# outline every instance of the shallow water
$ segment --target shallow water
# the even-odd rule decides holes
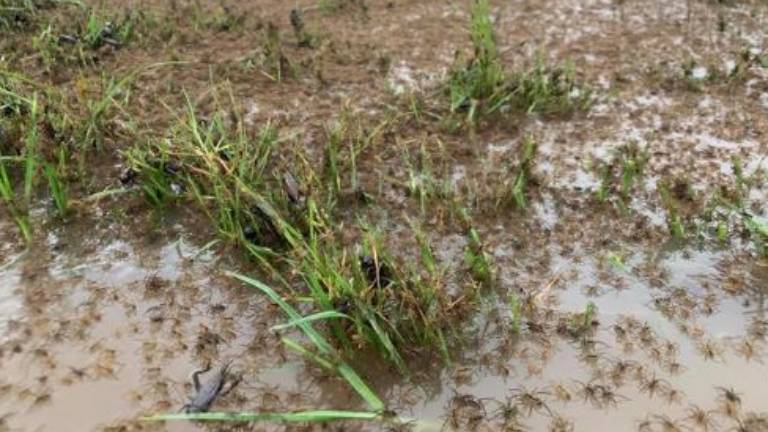
[[[577,247],[567,257],[552,251],[549,265],[532,274],[511,274],[509,284],[536,279],[539,287],[535,292],[539,319],[525,321],[520,336],[495,319],[476,325],[484,327],[481,347],[465,352],[453,366],[406,383],[393,375],[372,380],[399,414],[421,420],[421,430],[434,429],[456,415],[455,396],[468,394],[484,402],[486,427],[495,430],[501,425],[490,412],[527,391],[534,391],[547,406],[523,411],[519,421],[533,430],[545,429],[555,416],[574,421],[578,428],[631,430],[644,419],[662,415],[682,420],[691,405],[718,411],[720,387],[732,388],[740,394],[742,413],[761,412],[768,390],[757,377],[767,375],[763,340],[749,332],[756,319],[765,319],[765,268],[740,261],[728,251],[684,249],[649,253],[630,249],[619,258],[609,253],[592,253]],[[244,381],[235,392],[217,403],[219,409],[250,407],[254,399],[262,409],[295,409],[306,407],[360,408],[354,396],[302,360],[286,353],[265,327],[281,319],[259,296],[240,288],[219,273],[228,266],[218,258],[215,247],[202,251],[185,239],[182,232],[149,248],[140,243],[117,240],[98,245],[94,253],[74,255],[55,238],[33,252],[10,256],[0,275],[8,294],[3,298],[2,367],[17,372],[3,375],[0,407],[6,429],[18,430],[95,430],[110,426],[137,427],[137,416],[179,409],[191,390],[188,375],[203,364],[233,357]],[[555,331],[558,315],[581,312],[589,302],[594,303],[599,324],[588,339],[575,339]],[[615,399],[604,403],[586,397],[585,384],[609,385],[616,393]],[[737,292],[713,295],[730,277],[740,283]],[[653,377],[663,380],[660,389],[651,393],[643,387]],[[741,351],[746,340],[757,348],[750,359]],[[631,366],[620,377],[613,372],[619,360]],[[168,430],[189,430],[190,425],[174,424]],[[711,356],[701,348],[706,342],[716,349]],[[626,329],[627,337],[617,337],[616,325]],[[731,424],[721,415],[717,423]]]

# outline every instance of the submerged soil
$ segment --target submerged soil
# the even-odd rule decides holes
[[[408,380],[371,355],[363,353],[352,365],[398,416],[415,419],[413,430],[637,430],[768,431],[767,311],[768,263],[745,233],[735,231],[725,243],[704,234],[681,240],[671,237],[658,187],[662,179],[681,179],[688,211],[701,210],[715,189],[733,184],[732,157],[739,156],[747,174],[759,179],[768,150],[768,70],[756,63],[734,73],[745,52],[764,55],[768,8],[759,1],[492,1],[498,46],[506,65],[523,67],[540,55],[550,62],[572,61],[574,70],[595,96],[590,110],[567,117],[513,116],[485,121],[471,131],[447,132],[433,125],[406,124],[360,155],[360,185],[374,200],[367,206],[349,205],[345,223],[364,215],[383,233],[390,250],[416,255],[408,220],[420,219],[447,274],[445,290],[461,291],[466,238],[447,221],[449,211],[436,199],[424,206],[404,190],[410,174],[400,148],[415,154],[425,147],[435,167],[455,191],[471,191],[475,200],[490,196],[517,156],[525,136],[535,137],[539,151],[532,172],[536,180],[526,211],[507,209],[478,212],[474,220],[496,268],[496,286],[462,328],[476,337],[455,349],[447,366],[422,352],[410,359],[411,375]],[[153,211],[136,196],[119,195],[80,210],[66,222],[46,217],[48,201],[32,212],[40,226],[35,239],[25,246],[5,209],[0,217],[0,431],[259,430],[381,430],[384,426],[356,423],[318,425],[149,423],[138,420],[143,415],[180,410],[192,392],[190,373],[208,364],[218,365],[230,359],[242,381],[233,392],[216,401],[215,410],[283,412],[310,409],[366,409],[360,399],[338,379],[286,348],[269,328],[286,320],[265,297],[231,279],[225,271],[256,272],[238,250],[217,242],[215,230],[190,208]],[[93,77],[103,70],[117,77],[139,65],[179,60],[180,64],[153,69],[140,77],[133,103],[126,108],[143,128],[164,128],[173,118],[166,106],[184,110],[183,90],[202,106],[213,105],[212,80],[225,80],[247,123],[277,122],[281,137],[310,152],[321,153],[318,140],[343,107],[369,119],[382,117],[413,94],[431,98],[455,61],[456,52],[469,54],[469,2],[421,1],[340,1],[340,9],[321,10],[314,3],[249,0],[230,5],[228,12],[246,18],[242,26],[230,31],[180,24],[174,39],[107,52],[98,66],[80,73]],[[595,167],[630,142],[647,149],[649,159],[630,198],[622,204],[596,202],[601,180]],[[298,77],[277,82],[241,64],[253,54],[265,23],[274,23],[287,35],[286,56],[302,66]],[[91,188],[116,186],[123,162],[117,154],[132,144],[118,131],[106,146],[112,151]],[[305,27],[322,41],[313,49],[292,43],[289,14],[296,5],[306,8]],[[754,183],[748,197],[753,213],[764,214],[764,178]],[[525,310],[518,332],[512,331],[507,298],[521,298]],[[65,88],[77,86],[75,74],[66,68],[54,77],[38,75]],[[571,319],[590,309],[588,337],[570,330]],[[175,13],[163,3],[127,3],[113,6]],[[14,55],[23,72],[35,76],[34,60]],[[222,13],[218,3],[202,4],[212,15]]]

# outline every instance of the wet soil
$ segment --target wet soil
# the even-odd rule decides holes
[[[534,136],[540,147],[533,172],[538,184],[527,211],[481,211],[475,221],[498,270],[498,286],[474,318],[460,324],[477,338],[458,350],[450,366],[413,358],[413,376],[408,380],[375,361],[358,360],[355,367],[397,414],[418,420],[414,430],[747,430],[768,431],[766,364],[768,264],[740,234],[724,244],[705,237],[678,242],[670,237],[657,187],[662,178],[685,178],[698,204],[706,202],[716,188],[734,183],[730,159],[739,155],[749,175],[760,171],[768,149],[768,91],[766,69],[753,65],[743,74],[727,76],[744,51],[764,52],[768,8],[756,1],[520,1],[493,3],[498,42],[505,64],[523,66],[540,54],[552,61],[571,60],[580,78],[591,86],[596,99],[589,111],[566,118],[527,117],[483,124],[471,133],[448,133],[432,125],[408,124],[365,153],[360,162],[361,185],[376,198],[374,206],[353,210],[367,215],[385,234],[391,250],[414,251],[405,216],[421,218],[448,275],[446,290],[462,290],[464,235],[443,220],[446,210],[435,204],[427,212],[403,190],[409,174],[400,149],[426,146],[455,190],[489,197],[518,153],[524,135]],[[285,319],[267,300],[224,275],[225,270],[252,271],[236,252],[218,243],[206,248],[216,234],[189,211],[157,217],[118,198],[104,202],[62,225],[52,221],[28,248],[20,242],[7,213],[0,217],[0,431],[162,430],[377,430],[378,426],[351,424],[321,426],[156,424],[139,422],[140,415],[179,410],[192,392],[190,374],[206,364],[230,360],[243,379],[235,391],[215,403],[218,410],[279,411],[322,408],[363,409],[361,401],[341,382],[285,349],[269,328]],[[299,77],[278,83],[241,65],[252,53],[266,21],[280,26],[290,41],[289,13],[294,3],[252,0],[231,6],[247,17],[245,28],[234,32],[200,30],[161,44],[125,48],[105,57],[100,67],[118,76],[138,65],[179,59],[186,64],[154,69],[140,77],[134,104],[126,108],[148,128],[164,128],[173,116],[163,106],[183,106],[182,88],[203,105],[211,97],[211,72],[227,80],[247,123],[275,122],[310,153],[328,122],[337,118],[342,105],[371,119],[384,115],[412,92],[431,96],[454,62],[455,52],[469,52],[468,7],[464,2],[412,1],[368,2],[367,11],[352,4],[336,12],[309,11],[305,16],[308,28],[325,40],[314,50],[287,44],[286,55],[305,66]],[[600,180],[593,167],[630,141],[648,148],[650,159],[626,210],[593,199]],[[519,333],[510,330],[509,294],[523,298],[526,309]],[[592,303],[596,308],[587,333],[575,335],[570,321]],[[766,192],[759,183],[749,192],[754,211],[761,215]],[[120,165],[116,156],[99,183],[115,184]],[[693,61],[710,79],[686,78],[683,67]],[[164,4],[148,2],[128,6],[166,11]],[[116,138],[107,148],[119,150],[130,144]],[[60,76],[61,86],[76,86],[73,78]]]

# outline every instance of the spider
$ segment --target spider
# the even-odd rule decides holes
[[[502,418],[503,431],[518,431],[523,429],[519,422],[518,417],[520,412],[514,403],[513,398],[507,397],[505,402],[498,401],[494,401],[499,404],[499,408],[495,410],[493,418]]]
[[[665,398],[670,404],[675,403],[679,403],[681,402],[684,395],[685,394],[681,391],[673,388],[669,388],[665,394]]]
[[[657,378],[655,374],[649,379],[642,383],[641,387],[641,391],[646,392],[650,397],[654,397],[657,394],[666,393],[671,387],[668,381],[660,378]]]
[[[661,427],[662,432],[681,432],[684,430],[682,425],[678,422],[665,415],[655,415],[654,418],[659,426]]]
[[[744,340],[737,349],[737,351],[745,360],[749,361],[761,357],[761,350],[760,346],[753,343],[747,340]]]
[[[681,364],[675,361],[671,362],[667,365],[667,367],[668,371],[672,374],[676,375],[682,373],[685,369],[685,367]]]
[[[638,432],[652,432],[653,430],[653,425],[652,421],[646,418],[646,419],[641,420],[638,422],[637,429]]]
[[[603,391],[605,386],[599,384],[595,384],[591,381],[587,383],[583,383],[579,381],[575,381],[582,387],[579,391],[583,398],[584,402],[588,402],[596,407],[601,407],[603,404]]]
[[[619,360],[614,363],[609,372],[609,375],[613,383],[617,385],[621,385],[624,381],[627,375],[636,367],[636,362],[629,360]]]
[[[699,349],[702,354],[706,360],[714,360],[718,358],[722,357],[722,348],[718,346],[715,342],[711,341],[705,341],[699,345]]]
[[[611,405],[615,407],[618,405],[618,400],[629,400],[623,396],[618,394],[609,386],[599,385],[600,397],[602,405]]]
[[[485,407],[481,400],[471,395],[456,394],[449,402],[450,410],[450,416],[449,420],[453,428],[458,428],[461,423],[462,414],[467,414],[467,419],[470,424],[478,422],[486,415]]]
[[[570,390],[562,384],[558,384],[554,386],[553,391],[554,395],[559,401],[564,402],[570,402],[572,399],[572,395]]]
[[[533,411],[538,412],[545,409],[552,417],[553,413],[544,401],[543,397],[550,395],[547,392],[538,390],[529,391],[523,388],[519,388],[517,389],[513,389],[512,399],[517,401],[520,406],[527,411],[527,415],[530,416]]]
[[[574,430],[574,426],[573,422],[562,417],[558,415],[553,418],[549,426],[549,432],[571,432]]]
[[[737,406],[741,404],[741,398],[739,394],[732,388],[716,387],[719,393],[720,393],[718,399],[723,402],[733,404]]]
[[[687,411],[688,415],[686,419],[688,422],[696,426],[697,428],[706,432],[710,430],[717,429],[718,425],[711,412],[694,405],[691,405]]]

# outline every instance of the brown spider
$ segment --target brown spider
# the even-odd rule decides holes
[[[524,388],[518,388],[512,390],[512,399],[516,401],[521,407],[523,409],[527,411],[527,415],[529,416],[534,412],[539,412],[544,410],[552,416],[554,415],[544,400],[544,397],[550,395],[547,392],[539,390],[534,390],[530,391]]]
[[[641,391],[648,393],[649,397],[653,397],[657,394],[662,394],[667,393],[671,386],[669,382],[661,378],[657,378],[655,374],[652,377],[641,384]]]
[[[682,432],[684,429],[681,423],[672,419],[666,415],[655,415],[654,418],[659,426],[661,427],[662,432]]]
[[[696,428],[708,432],[706,431],[717,429],[718,425],[711,412],[694,405],[692,405],[687,411],[688,415],[686,419],[689,423],[693,424]]]
[[[653,430],[653,425],[652,421],[646,418],[646,419],[641,420],[638,422],[637,429],[638,432],[652,432]]]
[[[641,327],[639,331],[639,337],[641,341],[646,345],[652,345],[655,340],[655,334],[653,330],[648,323],[644,323]]]
[[[667,370],[672,374],[676,375],[682,373],[685,369],[685,367],[681,364],[675,361],[674,361],[667,364]]]
[[[725,403],[729,403],[738,406],[741,404],[741,398],[739,394],[732,388],[716,387],[719,393],[718,400]]]
[[[712,341],[705,341],[698,345],[699,350],[702,354],[706,360],[713,360],[717,359],[722,358],[722,348]]]
[[[576,381],[577,384],[581,387],[579,392],[582,396],[584,402],[588,402],[595,406],[599,406],[601,401],[600,398],[600,391],[599,386],[592,383],[591,381],[587,383]]]
[[[613,365],[610,371],[610,377],[615,384],[621,384],[624,380],[628,373],[630,373],[632,369],[636,367],[636,362],[629,360],[617,360]]]
[[[553,432],[571,432],[574,430],[574,426],[573,422],[562,417],[558,415],[554,417],[550,423],[548,431]]]
[[[757,358],[760,358],[762,354],[762,350],[760,346],[747,340],[743,340],[736,350],[745,360],[750,361]]]
[[[562,402],[570,402],[573,397],[570,390],[562,384],[556,384],[553,389],[553,394],[555,398]]]
[[[485,406],[481,400],[472,395],[462,394],[457,394],[452,397],[449,403],[450,411],[450,416],[448,420],[453,428],[457,428],[461,425],[462,413],[466,416],[468,423],[473,424],[479,423],[486,415]]]
[[[512,398],[507,397],[505,402],[495,401],[500,407],[494,411],[493,418],[501,418],[502,422],[502,430],[507,431],[515,431],[522,430],[522,426],[519,422],[518,415],[519,417],[520,412],[517,407]]]
[[[682,401],[684,394],[682,391],[673,388],[669,388],[665,394],[664,396],[665,398],[670,404],[675,403],[679,403]]]
[[[618,405],[619,400],[625,401],[629,399],[618,394],[609,386],[603,385],[599,385],[600,396],[601,402],[603,406],[608,405],[615,407]]]
[[[625,340],[627,336],[627,332],[625,328],[619,324],[614,324],[612,327],[613,330],[617,340],[619,341],[623,341]]]
[[[754,339],[759,340],[765,340],[768,335],[768,319],[755,318],[750,324],[748,332]]]
[[[609,405],[617,406],[619,400],[628,400],[625,397],[617,394],[609,385],[593,383],[594,380],[587,383],[576,381],[581,387],[580,392],[585,402],[588,402],[594,406],[600,408]]]

